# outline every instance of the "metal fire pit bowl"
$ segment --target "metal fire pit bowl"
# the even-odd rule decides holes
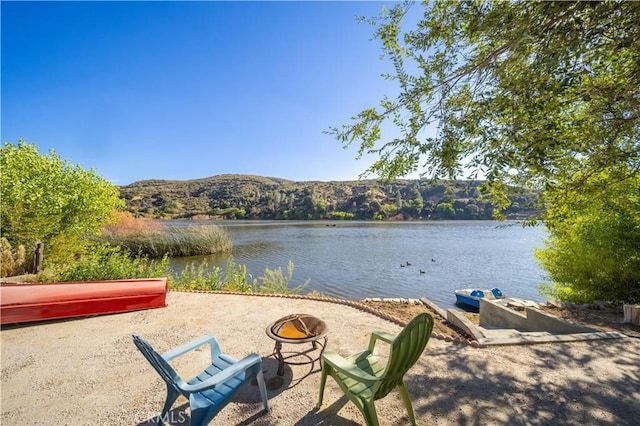
[[[326,346],[327,340],[326,335],[328,331],[326,324],[320,319],[308,314],[292,314],[279,319],[266,328],[266,335],[275,341],[275,345],[273,354],[279,362],[277,375],[284,376],[284,364],[298,365],[309,364],[321,359],[321,356]],[[318,357],[308,361],[300,362],[286,361],[281,351],[283,343],[294,344],[312,343],[312,349],[289,356],[287,359],[303,354],[321,347]],[[318,341],[323,338],[322,342]]]

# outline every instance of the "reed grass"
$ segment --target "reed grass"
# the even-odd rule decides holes
[[[220,226],[212,225],[185,227],[167,227],[160,222],[147,219],[137,219],[126,213],[122,213],[118,224],[106,227],[100,239],[91,243],[91,249],[87,251],[73,263],[68,265],[55,265],[39,276],[39,281],[87,281],[117,279],[158,277],[167,276],[170,289],[192,290],[294,294],[299,293],[309,284],[310,280],[296,287],[291,287],[294,268],[293,262],[289,261],[286,275],[281,268],[273,269],[265,268],[264,275],[256,279],[252,278],[245,265],[237,264],[231,259],[224,270],[218,267],[211,267],[205,262],[189,262],[180,273],[174,274],[169,266],[169,256],[187,256],[227,252],[232,249],[232,241],[228,232]]]
[[[223,228],[217,225],[201,225],[203,226],[171,227],[164,226],[158,229],[142,230],[135,232],[119,232],[105,233],[102,238],[111,245],[124,247],[132,253],[138,253],[153,258],[158,258],[166,255],[170,257],[202,255],[229,252],[232,248],[232,240],[228,232]]]

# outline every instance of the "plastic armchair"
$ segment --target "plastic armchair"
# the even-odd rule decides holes
[[[323,363],[318,404],[318,410],[322,405],[324,389],[327,376],[332,376],[346,395],[356,406],[361,411],[367,425],[372,426],[379,424],[374,402],[384,397],[392,390],[397,387],[401,395],[408,413],[409,419],[412,425],[416,424],[412,404],[403,380],[404,376],[420,357],[431,335],[434,323],[432,317],[426,313],[421,313],[412,319],[397,336],[383,332],[372,332],[367,350],[345,358],[330,350],[326,350],[322,357]],[[387,363],[383,364],[373,357],[376,341],[381,341],[390,345],[389,356]]]
[[[233,396],[243,385],[256,378],[258,383],[262,401],[266,412],[270,411],[262,368],[262,362],[258,354],[253,353],[238,361],[227,355],[223,354],[215,337],[210,335],[204,336],[161,355],[153,349],[149,343],[138,335],[133,335],[133,340],[136,346],[167,384],[167,397],[157,425],[162,425],[169,410],[178,397],[182,395],[188,399],[191,412],[190,425],[207,425],[219,411],[230,401]],[[210,344],[211,356],[211,364],[199,374],[185,383],[168,362],[206,344]]]

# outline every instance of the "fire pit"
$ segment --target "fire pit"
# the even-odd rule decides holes
[[[328,330],[326,324],[318,318],[307,314],[292,314],[279,319],[266,328],[266,335],[275,341],[274,355],[278,361],[279,365],[277,375],[284,376],[284,363],[295,365],[308,364],[320,359],[323,352],[326,346],[327,339],[326,335]],[[305,354],[310,351],[317,349],[318,345],[321,347],[320,353],[317,358],[302,362],[285,361],[285,357],[282,354],[282,343],[295,344],[312,343],[312,348],[308,351],[298,353],[288,357],[286,359]],[[322,343],[318,340],[324,339]]]

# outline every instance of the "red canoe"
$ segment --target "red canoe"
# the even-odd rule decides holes
[[[10,324],[54,319],[115,313],[162,307],[166,306],[167,278],[148,278],[144,279],[82,282],[46,283],[12,284],[4,283],[0,285],[0,324]]]

